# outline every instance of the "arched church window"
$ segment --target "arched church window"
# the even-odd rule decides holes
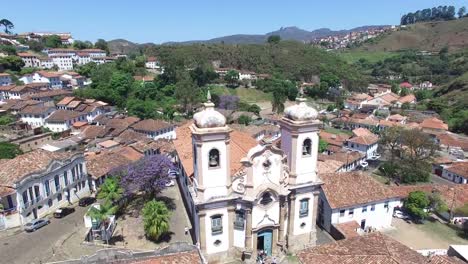
[[[209,153],[209,168],[215,168],[220,166],[220,158],[219,151],[216,149],[211,149]]]
[[[305,156],[311,155],[311,140],[309,139],[305,139],[303,143],[302,149],[302,153],[304,157]]]
[[[272,193],[266,192],[262,195],[260,202],[260,204],[265,205],[266,205],[270,204],[273,200],[271,194]]]

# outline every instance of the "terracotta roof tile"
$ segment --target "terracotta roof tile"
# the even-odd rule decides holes
[[[319,175],[327,173],[333,173],[338,171],[344,164],[342,162],[334,160],[329,160],[325,162],[323,161],[319,161],[317,162],[318,170]]]
[[[120,167],[128,165],[142,158],[143,156],[142,154],[130,147],[124,147],[120,148],[117,148],[110,151],[103,151],[102,153],[95,155],[89,155],[85,156],[87,169],[89,174],[95,179],[99,178]]]
[[[331,208],[333,209],[365,204],[372,202],[382,201],[386,199],[399,197],[392,190],[376,181],[371,176],[357,172],[352,172],[348,173],[338,173],[322,174],[318,176],[322,179],[324,183],[322,189]]]
[[[350,136],[349,135],[341,133],[339,134],[330,133],[322,130],[321,132],[320,130],[319,136],[321,139],[325,141],[329,144],[341,147],[348,138],[349,140]]]
[[[61,109],[56,111],[47,118],[46,121],[54,121],[61,122],[71,120],[79,117],[84,115],[83,113],[79,112],[72,111],[68,110],[63,110]]]
[[[408,94],[408,95],[402,97],[398,99],[398,103],[399,102],[403,104],[404,103],[408,103],[415,102],[416,101],[416,97],[412,94]]]
[[[31,106],[27,106],[20,111],[21,114],[43,114],[48,112],[52,112],[54,108],[49,106],[35,105],[29,105]]]
[[[355,237],[315,247],[309,248],[301,251],[297,254],[301,263],[306,264],[335,264],[339,263],[352,264],[408,264],[427,263],[427,259],[419,253],[400,243],[380,233],[373,233],[367,235]]]
[[[468,139],[458,138],[457,136],[453,136],[448,134],[439,134],[441,135],[437,135],[437,137],[439,140],[441,145],[443,145],[453,147],[459,147],[463,149],[464,151],[468,151]]]
[[[444,130],[448,130],[448,125],[446,124],[441,120],[435,117],[431,117],[433,118],[428,118],[424,120],[420,123],[420,127],[423,128],[433,129]]]
[[[142,120],[132,125],[131,127],[136,130],[154,132],[162,129],[169,128],[173,126],[169,123],[162,120],[148,119],[144,120]]]
[[[318,160],[320,161],[324,161],[328,162],[330,160],[334,160],[342,162],[344,164],[350,164],[361,159],[365,157],[365,154],[361,153],[357,151],[347,151],[343,152],[337,152],[330,155],[326,155],[320,154],[318,156]]]
[[[350,238],[359,236],[359,233],[358,235],[357,231],[360,227],[360,225],[355,221],[351,221],[347,222],[335,224],[334,225],[344,236],[346,238]]]
[[[379,140],[378,136],[377,136],[373,134],[371,135],[367,135],[355,137],[348,139],[348,142],[350,142],[363,145],[371,145],[377,143]]]
[[[468,161],[464,162],[456,162],[446,168],[447,171],[451,172],[463,177],[468,178]]]
[[[77,153],[71,152],[51,152],[41,149],[37,149],[30,152],[18,156],[13,159],[5,161],[2,161],[1,165],[2,169],[0,171],[0,185],[7,186],[12,186],[18,181],[33,173],[39,173],[43,171],[54,161],[64,161],[69,159]]]
[[[439,184],[423,184],[419,185],[406,185],[394,186],[388,187],[401,198],[406,198],[411,192],[418,191],[422,191],[428,194],[435,192],[439,192],[442,198],[447,204],[451,206],[454,201],[454,208],[465,205],[464,204],[468,203],[468,185],[464,184],[449,185]]]
[[[373,133],[367,129],[365,128],[357,128],[353,130],[352,131],[355,136],[357,136],[372,135]]]

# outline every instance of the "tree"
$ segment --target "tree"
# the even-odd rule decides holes
[[[73,42],[73,48],[80,50],[85,49],[89,49],[93,47],[93,44],[91,42],[87,41],[74,40],[76,41]]]
[[[14,122],[15,120],[15,118],[11,115],[10,114],[6,115],[0,116],[0,125],[7,125]]]
[[[41,52],[44,48],[44,44],[42,42],[36,41],[30,41],[26,44],[29,46],[29,50],[30,49],[37,52]]]
[[[43,43],[45,47],[52,48],[59,48],[62,44],[61,38],[57,35],[52,35],[48,36],[45,36],[43,39]]]
[[[108,43],[103,39],[98,39],[94,45],[95,48],[100,49],[106,51],[106,52],[109,56],[109,50]]]
[[[145,233],[148,239],[155,241],[157,241],[161,236],[169,231],[170,223],[170,216],[171,214],[166,205],[161,201],[157,201],[153,199],[145,204],[143,210],[142,209],[143,214],[143,218],[144,226]]]
[[[397,156],[401,147],[401,136],[402,128],[398,126],[394,126],[388,128],[381,133],[380,142],[380,143],[384,150],[389,152],[390,154],[390,163],[393,164],[396,156]]]
[[[423,219],[427,217],[428,213],[424,210],[429,206],[430,202],[429,199],[425,193],[421,191],[416,191],[409,193],[409,194],[408,198],[404,201],[404,208],[413,216],[419,219]]]
[[[284,106],[285,101],[286,103],[287,95],[285,89],[281,87],[275,87],[272,94],[272,103],[271,101],[272,107],[272,111],[277,113],[279,114],[283,112],[285,107]]]
[[[415,162],[424,161],[429,161],[433,157],[435,153],[438,149],[438,145],[433,141],[429,135],[425,133],[418,129],[406,129],[401,131],[401,137],[402,143],[405,147],[405,149],[401,149],[404,159],[408,161],[411,164],[415,164]]]
[[[163,189],[164,189],[166,184],[170,181],[169,176],[169,170],[174,168],[174,166],[168,157],[159,154],[147,157],[127,167],[126,172],[121,180],[121,185],[124,187],[126,195],[132,195],[138,192],[144,192],[149,197],[153,197]]]
[[[220,96],[219,97],[219,102],[218,107],[222,109],[231,110],[237,110],[238,108],[239,101],[239,97],[234,95],[222,95]]]
[[[117,211],[118,207],[111,204],[111,203],[106,201],[98,206],[98,208],[94,207],[96,206],[91,206],[87,213],[88,216],[93,220],[98,222],[98,224],[105,223],[107,222],[109,216],[114,215]]]
[[[430,202],[429,207],[431,208],[431,212],[432,211],[439,213],[447,212],[449,209],[447,205],[443,200],[441,197],[440,193],[436,191],[434,191],[428,197]]]
[[[252,120],[249,116],[243,114],[239,116],[238,120],[237,120],[239,124],[248,125],[249,125]]]
[[[464,16],[466,12],[466,8],[467,7],[464,6],[460,7],[457,13],[459,18],[465,17]]]
[[[319,144],[318,149],[319,153],[322,153],[326,151],[328,147],[328,143],[322,139],[320,137],[319,139]]]
[[[192,110],[192,105],[195,103],[199,93],[198,86],[197,86],[186,72],[182,72],[180,80],[176,83],[175,88],[174,95],[177,100],[182,104],[184,113],[186,113]]]
[[[239,84],[239,72],[238,72],[234,70],[230,70],[225,74],[224,79],[228,84],[229,86],[234,87],[238,86]]]
[[[278,35],[271,35],[267,38],[267,42],[270,44],[277,44],[281,41],[281,37]]]
[[[405,96],[409,94],[409,92],[408,88],[403,88],[400,90],[400,94],[398,95],[402,96]]]
[[[12,159],[16,157],[17,156],[22,154],[22,152],[18,145],[6,142],[0,142],[0,159]]]
[[[200,66],[200,65],[190,72],[192,79],[196,82],[198,86],[202,87],[210,83],[219,77],[217,73],[211,68],[207,66],[204,65]]]
[[[24,63],[22,59],[20,57],[16,56],[8,56],[4,57],[0,57],[0,70],[9,70],[19,72],[24,65]]]
[[[100,187],[100,189],[97,196],[98,199],[104,199],[108,202],[112,202],[113,203],[121,198],[124,191],[121,187],[118,180],[116,178],[112,177],[108,177]]]
[[[0,50],[2,53],[6,53],[8,55],[16,55],[16,50],[15,46],[11,45],[0,45]]]
[[[247,110],[248,112],[252,112],[258,115],[259,114],[261,110],[260,106],[256,105],[258,104],[253,104],[249,106],[248,106]]]
[[[14,24],[10,21],[7,19],[1,19],[0,22],[0,26],[3,26],[4,27],[4,31],[6,34],[10,34],[13,32],[9,31],[14,28]]]

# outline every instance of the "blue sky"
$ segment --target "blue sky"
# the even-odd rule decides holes
[[[70,32],[78,39],[94,41],[98,38],[110,39],[123,38],[139,43],[150,42],[160,43],[170,41],[199,40],[240,33],[251,34],[262,34],[276,30],[284,26],[295,26],[308,30],[326,27],[333,29],[347,29],[363,25],[390,24],[398,24],[402,14],[420,9],[441,5],[468,6],[468,0],[437,1],[429,0],[276,0],[237,0],[233,1],[211,0],[165,0],[161,1],[139,0],[128,1],[118,0],[94,0],[64,1],[50,0],[37,2],[30,1],[9,1],[7,5],[3,4],[1,18],[7,18],[15,24],[15,33],[30,31],[61,31]]]

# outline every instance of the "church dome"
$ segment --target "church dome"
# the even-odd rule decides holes
[[[306,100],[302,95],[302,91],[301,91],[299,96],[296,100],[296,104],[286,108],[284,112],[284,116],[289,119],[296,121],[302,121],[313,120],[317,119],[318,115],[318,112],[314,108],[309,106],[306,104]]]
[[[209,91],[207,96],[208,100],[204,105],[205,109],[195,114],[193,118],[196,126],[199,128],[207,128],[224,127],[226,124],[226,119],[224,115],[214,109],[215,104],[211,102],[211,96]]]

